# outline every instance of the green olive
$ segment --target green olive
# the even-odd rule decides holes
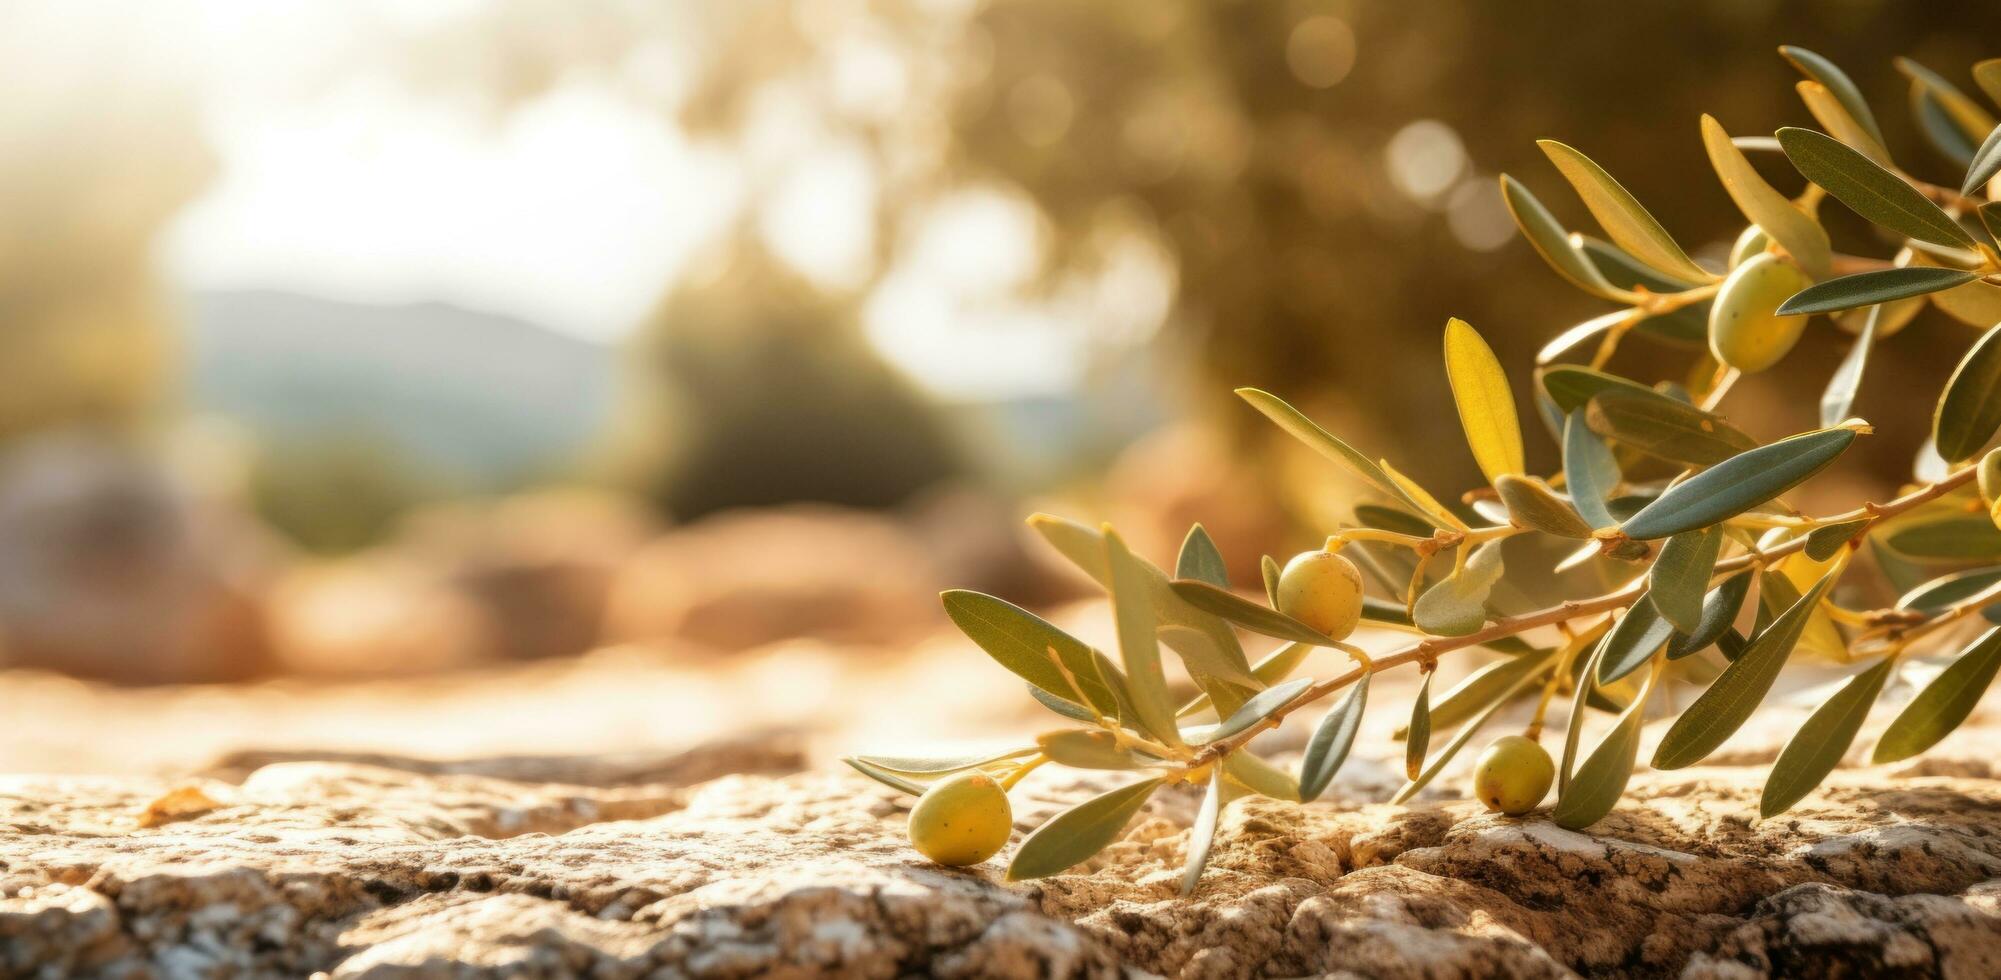
[[[1508,735],[1495,740],[1484,751],[1476,764],[1473,776],[1474,795],[1490,809],[1513,816],[1519,816],[1533,810],[1548,792],[1554,779],[1555,767],[1549,755],[1536,741],[1520,735]]]
[[[1728,267],[1735,269],[1749,259],[1766,251],[1771,239],[1756,225],[1748,225],[1736,240],[1729,255]]]
[[[1778,316],[1774,311],[1787,299],[1812,284],[1810,279],[1790,261],[1769,252],[1748,258],[1725,279],[1712,304],[1709,325],[1709,340],[1712,353],[1724,364],[1747,373],[1765,370],[1783,358],[1798,341],[1808,318],[1804,315]]]
[[[1989,509],[1990,518],[1996,523],[1997,527],[2001,527],[2001,447],[1988,452],[1980,462],[1977,476],[1980,495]]]
[[[1276,590],[1277,609],[1338,641],[1350,635],[1359,621],[1362,609],[1363,583],[1357,567],[1344,556],[1324,551],[1309,551],[1294,556],[1280,574]]]
[[[1006,792],[993,777],[977,769],[949,776],[930,786],[911,809],[906,832],[913,846],[931,860],[947,866],[966,866],[981,863],[1000,851],[1008,840],[1012,826],[1011,808]]]

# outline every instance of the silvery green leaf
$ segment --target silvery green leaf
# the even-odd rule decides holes
[[[1590,538],[1594,529],[1562,498],[1538,478],[1503,474],[1494,484],[1509,520],[1516,524],[1559,536],[1579,539]]]
[[[1499,178],[1504,202],[1524,236],[1550,266],[1580,289],[1601,298],[1623,302],[1633,302],[1639,299],[1635,294],[1618,289],[1606,280],[1595,265],[1587,259],[1568,233],[1526,187],[1504,174]]]
[[[1651,678],[1560,791],[1551,817],[1558,825],[1570,829],[1582,829],[1602,819],[1616,804],[1629,780],[1636,760],[1645,707],[1654,682]]]
[[[1294,618],[1246,599],[1202,581],[1178,580],[1170,584],[1177,595],[1194,606],[1257,633],[1282,639],[1325,646],[1333,642],[1329,636]]]
[[[1699,652],[1716,643],[1730,632],[1746,598],[1754,578],[1753,570],[1745,569],[1732,574],[1707,593],[1703,600],[1700,619],[1693,630],[1686,633],[1678,633],[1669,643],[1668,658],[1674,660]]]
[[[1607,505],[1607,500],[1622,478],[1617,461],[1611,451],[1589,427],[1583,407],[1573,411],[1565,422],[1563,438],[1563,461],[1566,480],[1573,503],[1580,515],[1596,529],[1617,526],[1618,521]]]
[[[1804,551],[1807,557],[1815,561],[1826,561],[1834,557],[1851,541],[1871,524],[1871,519],[1857,520],[1822,526],[1809,533]]]
[[[880,769],[900,775],[917,777],[940,776],[1034,755],[1037,750],[1033,748],[1021,748],[1003,752],[945,757],[910,757],[867,755],[857,755],[852,758]]]
[[[1163,781],[1159,779],[1149,779],[1113,790],[1059,813],[1029,835],[1018,848],[1008,867],[1007,878],[1011,881],[1035,879],[1059,873],[1090,858],[1115,840]]]
[[[1407,777],[1414,780],[1421,773],[1427,752],[1431,728],[1430,719],[1430,687],[1436,670],[1425,672],[1422,683],[1414,701],[1410,721],[1406,729],[1406,769]]]
[[[1673,634],[1673,624],[1662,618],[1647,594],[1643,594],[1623,615],[1608,636],[1597,657],[1598,664],[1597,683],[1601,686],[1613,684],[1647,663],[1661,651]]]
[[[1846,356],[1831,377],[1820,401],[1820,420],[1823,427],[1831,427],[1851,417],[1854,404],[1882,316],[1882,306],[1872,306],[1866,312],[1863,328]]]
[[[2001,627],[1987,631],[1964,651],[1949,667],[1922,689],[1885,730],[1874,750],[1872,761],[1878,764],[1903,760],[1924,752],[1943,739],[1967,719],[2001,669]]]
[[[1818,786],[1842,759],[1878,696],[1897,658],[1887,656],[1868,669],[1852,677],[1799,728],[1775,762],[1761,794],[1760,815],[1766,819],[1785,811]]]
[[[1979,278],[1979,273],[1965,270],[1916,265],[1871,270],[1819,282],[1789,297],[1776,309],[1778,315],[1800,315],[1830,313],[1935,293],[1971,282]]]
[[[1273,712],[1289,703],[1313,683],[1311,678],[1297,678],[1260,691],[1227,718],[1211,733],[1206,741],[1212,742],[1231,737],[1249,729],[1265,719]]]
[[[1433,781],[1494,715],[1499,710],[1533,681],[1533,676],[1523,676],[1516,679],[1511,687],[1503,691],[1463,726],[1440,752],[1391,797],[1392,804],[1405,803]]]
[[[1076,680],[1084,696],[1103,713],[1114,714],[1117,705],[1107,688],[1096,682],[1092,648],[1030,612],[998,598],[966,590],[950,590],[941,594],[944,608],[957,627],[993,659],[1035,687],[1065,700],[1074,700],[1077,694],[1051,657],[1052,651]]]
[[[1068,699],[1050,693],[1030,683],[1028,690],[1033,698],[1057,714],[1078,721],[1096,723],[1100,716],[1082,705]],[[1116,707],[1113,711],[1106,713],[1104,717],[1113,718],[1119,717]]]
[[[1174,746],[1179,740],[1173,720],[1173,706],[1169,701],[1159,653],[1158,626],[1144,569],[1115,532],[1108,527],[1103,532],[1118,638],[1125,675],[1140,726],[1152,736]]]
[[[2001,566],[1956,572],[1926,581],[1907,592],[1897,601],[1897,609],[1935,610],[1971,597],[2001,581]]]
[[[1667,539],[1649,573],[1650,603],[1672,627],[1688,634],[1696,631],[1701,623],[1705,598],[1724,536],[1720,528],[1713,527],[1683,532]]]
[[[1038,736],[1037,745],[1052,762],[1073,768],[1096,770],[1131,770],[1145,767],[1150,761],[1121,746],[1114,735],[1101,729],[1059,731]]]
[[[1686,465],[1708,466],[1755,447],[1756,441],[1720,417],[1675,398],[1657,393],[1615,389],[1596,394],[1586,405],[1586,422],[1595,433],[1657,458]]]
[[[1224,775],[1244,788],[1260,795],[1288,802],[1300,802],[1300,790],[1297,780],[1290,774],[1279,769],[1248,751],[1238,750],[1225,755],[1223,762]]]
[[[1236,393],[1290,434],[1330,459],[1341,464],[1371,487],[1431,520],[1428,510],[1418,502],[1376,462],[1321,427],[1281,399],[1255,388],[1239,388]],[[1444,523],[1438,523],[1438,527],[1449,527]]]
[[[1329,785],[1348,755],[1366,707],[1367,691],[1372,674],[1364,672],[1340,703],[1319,721],[1308,743],[1301,766],[1300,795],[1305,802],[1318,799]]]
[[[1637,540],[1651,540],[1719,523],[1779,496],[1831,464],[1853,441],[1856,433],[1846,428],[1831,428],[1809,432],[1753,449],[1721,462],[1672,487],[1621,525],[1623,533]]]
[[[2001,126],[1997,126],[1986,138],[1976,151],[1966,173],[1961,190],[1964,195],[1973,196],[2001,170]]]
[[[1493,586],[1503,573],[1501,542],[1491,541],[1479,546],[1465,562],[1464,566],[1423,593],[1415,604],[1414,621],[1423,629],[1436,635],[1459,636],[1475,632],[1485,623],[1487,616],[1485,605]]]
[[[2001,427],[2001,323],[1997,323],[1981,336],[1962,359],[1946,385],[1934,414],[1933,445],[1942,458],[1954,463],[1969,459],[1978,453]]]
[[[1207,863],[1218,826],[1223,800],[1224,785],[1222,767],[1212,768],[1210,780],[1196,820],[1191,829],[1187,847],[1188,853],[1180,888],[1180,893],[1184,898],[1192,894]]]
[[[1226,564],[1216,545],[1200,523],[1192,526],[1181,547],[1177,560],[1175,578],[1200,580],[1225,590],[1230,587]]]
[[[1977,242],[1952,218],[1910,184],[1857,151],[1824,134],[1794,127],[1781,128],[1777,135],[1788,156],[1800,172],[1864,218],[1917,240],[1975,250]]]
[[[921,796],[927,788],[925,785],[907,777],[884,769],[856,758],[849,757],[842,760],[853,769],[873,780],[913,796]]]
[[[2001,531],[1983,514],[1949,514],[1944,516],[1900,523],[1881,539],[1885,545],[1904,557],[1921,560],[1948,561],[2001,560]]]
[[[1703,760],[1718,747],[1746,721],[1763,700],[1833,580],[1832,574],[1824,577],[1751,641],[1750,646],[1679,716],[1662,739],[1652,764],[1656,769],[1679,769]]]
[[[1886,142],[1871,110],[1858,87],[1841,69],[1825,58],[1809,50],[1794,46],[1781,46],[1780,53],[1808,78],[1826,87],[1853,120],[1879,144]]]

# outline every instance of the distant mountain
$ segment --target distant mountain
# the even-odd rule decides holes
[[[515,319],[439,303],[363,305],[274,291],[198,292],[187,297],[186,395],[193,409],[232,418],[267,440],[361,438],[386,442],[436,469],[486,488],[571,462],[600,434],[614,404],[614,350]]]

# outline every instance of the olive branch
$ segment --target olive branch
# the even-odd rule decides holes
[[[1527,812],[1556,784],[1555,822],[1580,829],[1610,813],[1629,782],[1655,692],[1668,682],[1706,685],[1670,722],[1650,763],[1659,770],[1695,765],[1725,743],[1766,699],[1782,669],[1800,653],[1858,668],[1808,718],[1772,764],[1759,810],[1767,818],[1798,804],[1840,763],[1896,671],[1914,658],[1956,654],[1881,730],[1871,761],[1900,761],[1932,747],[1964,721],[2001,668],[2001,625],[1969,639],[1968,620],[2001,623],[2001,448],[1982,454],[2001,427],[2001,127],[1985,107],[1921,65],[1901,60],[1922,132],[1963,173],[1957,188],[1921,180],[1893,161],[1860,90],[1826,58],[1789,46],[1803,102],[1825,132],[1786,126],[1769,138],[1735,138],[1705,115],[1700,134],[1723,189],[1747,220],[1723,270],[1702,266],[1604,169],[1568,144],[1540,144],[1607,237],[1571,232],[1522,183],[1503,175],[1500,192],[1524,237],[1563,279],[1618,308],[1562,332],[1537,353],[1533,404],[1562,458],[1556,473],[1529,472],[1514,393],[1498,360],[1476,330],[1455,318],[1443,332],[1446,372],[1468,445],[1487,482],[1448,505],[1383,459],[1363,453],[1273,394],[1247,387],[1237,394],[1288,434],[1344,468],[1369,494],[1321,548],[1285,563],[1263,557],[1264,603],[1234,591],[1220,550],[1198,523],[1186,536],[1171,574],[1133,554],[1115,531],[1036,514],[1029,525],[1110,593],[1117,626],[1117,660],[1014,604],[978,592],[948,591],[942,601],[956,625],[1053,712],[1078,724],[1001,754],[957,759],[850,757],[852,767],[921,801],[909,824],[913,844],[943,863],[977,863],[1005,845],[1009,788],[1044,764],[1141,773],[1142,778],[1060,812],[1023,839],[1007,867],[1013,880],[1059,874],[1107,847],[1159,787],[1179,783],[1206,787],[1188,845],[1183,892],[1198,884],[1222,810],[1244,794],[1307,802],[1323,794],[1350,751],[1375,673],[1414,664],[1425,674],[1403,733],[1408,777],[1395,802],[1419,792],[1505,706],[1533,703],[1526,727],[1491,744],[1474,771],[1475,796],[1508,814]],[[1943,388],[1911,485],[1895,498],[1820,517],[1798,512],[1784,496],[1834,463],[1870,425],[1851,416],[1872,350],[1930,306],[1981,330]],[[1817,315],[1855,338],[1820,398],[1820,428],[1765,442],[1719,412],[1738,381],[1781,363]],[[1595,577],[1616,587],[1534,608],[1496,591],[1510,561],[1544,564],[1563,590]],[[1346,691],[1314,727],[1296,773],[1264,761],[1250,745],[1289,716]],[[1890,258],[1836,252],[1818,215],[1829,198],[1875,224],[1898,243]],[[1649,384],[1605,370],[1629,337],[1694,354],[1679,378]],[[1891,606],[1853,608],[1836,589],[1859,561],[1903,593]],[[1442,655],[1471,648],[1501,655],[1437,697],[1430,677]],[[1316,647],[1346,652],[1356,666],[1323,681],[1291,676]],[[1571,698],[1559,763],[1538,745],[1548,707],[1565,691]],[[1749,155],[1782,156],[1808,183],[1791,197],[1769,184]],[[1344,641],[1359,623],[1417,638],[1380,655]],[[1177,654],[1197,695],[1175,707],[1161,645]],[[2001,104],[2001,58],[1973,68],[1982,92]],[[1242,633],[1285,642],[1253,665]],[[1615,719],[1586,752],[1585,721],[1595,710]],[[1364,595],[1363,569],[1387,596]],[[1432,733],[1457,729],[1435,753]]]

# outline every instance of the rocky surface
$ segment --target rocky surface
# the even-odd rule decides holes
[[[1034,883],[1004,883],[998,863],[960,872],[923,864],[900,838],[906,799],[864,780],[811,765],[794,746],[760,740],[655,757],[561,759],[510,757],[442,763],[397,758],[242,753],[192,778],[21,776],[0,781],[0,975],[145,977],[792,976],[1292,976],[1317,973],[1397,977],[1874,975],[1976,977],[2001,975],[2001,782],[1934,763],[1898,771],[1845,771],[1788,817],[1756,824],[1757,771],[1726,768],[1640,775],[1627,803],[1588,835],[1485,814],[1470,802],[1440,801],[1409,807],[1329,801],[1303,808],[1251,799],[1227,811],[1208,874],[1191,900],[1175,895],[1193,795],[1163,792],[1106,853],[1073,873]],[[1092,789],[1092,778],[1042,771],[1016,794],[1024,828]]]

